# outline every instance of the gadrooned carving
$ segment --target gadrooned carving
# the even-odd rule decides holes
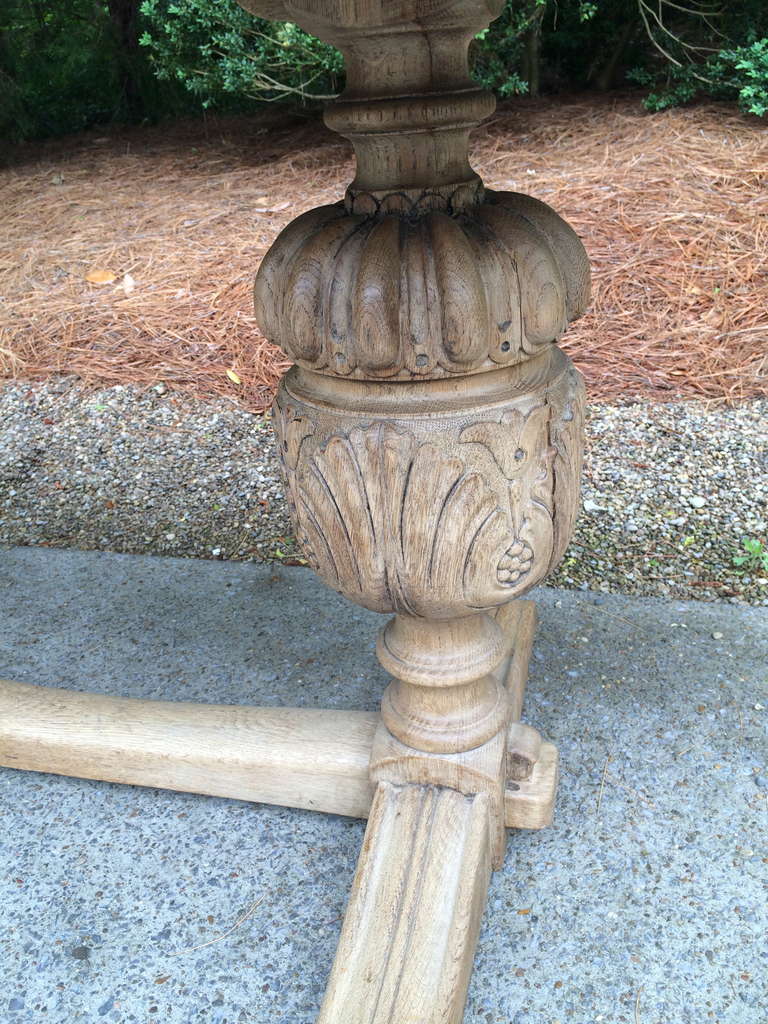
[[[491,369],[524,361],[559,339],[569,321],[582,313],[589,299],[589,266],[582,244],[572,229],[547,205],[522,194],[485,192],[485,201],[453,215],[435,209],[418,216],[348,213],[343,202],[308,212],[286,228],[263,260],[255,285],[256,314],[263,333],[299,365],[327,374],[362,379],[436,378]]]
[[[532,396],[523,396],[499,413],[445,413],[424,423],[325,409],[301,401],[283,385],[275,409],[275,422],[297,537],[311,565],[326,582],[355,602],[377,611],[439,617],[467,613],[505,603],[540,581],[562,554],[569,537],[578,500],[581,385],[577,373],[569,369]]]

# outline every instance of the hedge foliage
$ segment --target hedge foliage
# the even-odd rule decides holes
[[[279,25],[250,16],[232,0],[4,0],[0,14],[0,136],[14,140],[57,135],[108,122],[149,122],[208,109],[230,112],[249,111],[266,102],[313,104],[343,89],[343,62],[338,52],[289,23]],[[762,117],[768,112],[768,2],[760,0],[661,0],[602,0],[508,0],[502,16],[472,42],[471,55],[475,78],[502,97],[518,94],[636,86],[644,89],[648,108],[654,110],[706,96],[737,101],[744,111]]]

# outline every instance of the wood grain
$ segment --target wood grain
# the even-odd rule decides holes
[[[506,789],[504,818],[508,828],[537,830],[550,826],[553,820],[555,799],[559,777],[559,755],[556,747],[550,743],[541,743],[539,755],[529,778],[511,782]]]
[[[500,607],[495,614],[495,618],[509,644],[509,652],[496,671],[498,677],[506,688],[509,695],[510,705],[510,722],[518,722],[521,717],[529,665],[538,619],[538,614],[534,601],[516,600]]]
[[[421,218],[359,213],[359,198],[352,213],[340,202],[314,212],[299,242],[292,224],[278,237],[261,264],[255,285],[256,315],[265,335],[299,364],[322,373],[367,380],[437,378],[469,372],[485,372],[526,361],[560,338],[569,322],[586,309],[589,293],[589,268],[581,242],[569,226],[547,205],[514,193],[487,193],[475,206],[453,217],[444,209],[428,209]]]
[[[370,751],[379,716],[374,713],[288,708],[262,708],[139,700],[106,696],[0,681],[0,766],[262,802],[361,817],[367,816],[373,791],[368,775]]]
[[[317,1024],[458,1024],[462,1019],[476,943],[491,871],[488,802],[484,795],[468,796],[446,788],[412,785],[400,787],[381,782],[377,788],[333,968]]]

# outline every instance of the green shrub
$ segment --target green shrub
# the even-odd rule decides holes
[[[304,101],[327,97],[338,92],[343,80],[343,61],[339,52],[291,23],[276,23],[255,18],[231,0],[144,0],[140,9],[146,27],[140,39],[158,79],[178,81],[205,107],[231,108],[251,100],[269,101],[288,98]]]
[[[740,108],[748,113],[763,117],[768,111],[768,37],[754,41],[751,45],[723,51],[719,54],[718,71],[722,78],[724,88],[737,93]]]
[[[278,100],[306,103],[338,93],[343,87],[343,63],[339,52],[290,23],[278,24],[252,17],[231,0],[4,0],[0,5],[0,134],[14,140],[60,134],[111,121],[147,121],[214,108],[224,112],[254,111],[260,103]],[[501,16],[473,41],[471,51],[474,78],[500,96],[588,88],[607,89],[633,81],[648,90],[646,104],[653,111],[706,96],[736,100],[743,111],[763,117],[768,111],[768,1],[744,0],[715,9],[711,2],[683,4],[672,0],[507,0]]]
[[[198,109],[175,83],[159,83],[143,54],[120,34],[108,3],[80,0],[55,3],[41,0],[5,0],[0,6],[0,136],[13,140],[46,137],[79,131],[92,125],[113,122],[150,120]],[[126,0],[123,5],[113,0],[112,12],[136,7],[136,0]]]
[[[53,135],[81,129],[96,120],[111,119],[118,104],[115,64],[111,57],[110,23],[104,8],[84,0],[74,0],[68,5],[34,5],[23,0],[12,0],[0,17],[0,131],[14,139],[33,135]]]
[[[721,51],[701,64],[686,63],[681,66],[672,65],[662,72],[651,72],[646,69],[635,69],[629,74],[637,84],[652,87],[645,101],[648,110],[657,111],[689,102],[701,96],[736,101],[743,112],[759,116],[768,114],[768,38],[753,41],[750,45]]]

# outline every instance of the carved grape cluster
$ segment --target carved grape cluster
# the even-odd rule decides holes
[[[501,559],[497,569],[497,580],[504,586],[513,586],[524,576],[529,572],[533,564],[534,553],[531,547],[525,542],[517,539]]]

